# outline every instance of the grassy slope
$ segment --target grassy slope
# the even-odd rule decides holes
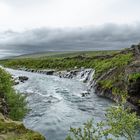
[[[78,51],[74,52],[72,51],[66,52],[68,51],[63,52],[59,51],[61,52],[52,52],[54,51],[50,52],[46,52],[38,53],[23,55],[16,57],[14,57],[14,59],[18,59],[31,58],[39,58],[43,59],[47,57],[54,57],[52,58],[56,57],[54,58],[63,57],[73,57],[78,55],[91,56],[105,55],[109,54],[107,55],[113,54],[117,52],[121,52],[118,50],[107,50],[102,51]]]
[[[0,140],[2,139],[3,140],[45,140],[43,136],[42,136],[37,132],[31,131],[33,130],[26,129],[24,125],[20,122],[11,120],[12,119],[6,118],[0,113]]]

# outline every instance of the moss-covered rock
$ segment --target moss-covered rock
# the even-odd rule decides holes
[[[119,66],[121,67],[115,67],[112,63],[111,66],[114,67],[110,69],[109,66],[107,72],[102,72],[104,73],[99,74],[99,78],[95,81],[97,81],[95,87],[96,93],[101,96],[105,96],[114,100],[114,101],[118,101],[122,100],[122,97],[125,97],[128,103],[131,104],[131,107],[136,110],[140,113],[140,45],[133,45],[133,46],[125,51],[126,50],[123,50],[123,54],[131,54],[129,53],[133,54],[131,56],[133,57],[122,57],[126,59],[116,59],[116,63],[123,64]],[[121,51],[120,53],[122,54]]]
[[[11,119],[5,118],[0,112],[0,140],[45,140],[45,139],[42,135],[37,132],[35,132],[26,128],[25,127],[23,124],[23,123],[16,121],[12,121]]]

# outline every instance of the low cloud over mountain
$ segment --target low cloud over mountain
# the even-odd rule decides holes
[[[120,25],[122,26],[111,24],[107,24],[107,25],[95,27],[81,28],[58,29],[53,29],[41,28],[23,31],[23,32],[6,31],[0,33],[0,49],[3,50],[7,50],[15,52],[26,53],[40,52],[47,51],[66,51],[81,50],[85,51],[86,50],[98,50],[115,49],[119,49],[128,47],[132,44],[134,43],[138,43],[140,40],[140,26],[138,25],[129,26],[127,25]]]

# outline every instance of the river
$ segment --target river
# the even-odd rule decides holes
[[[83,97],[81,95],[86,89],[87,91],[87,84],[82,82],[77,79],[72,79],[60,78],[56,76],[51,76],[40,74],[21,71],[15,70],[7,69],[12,75],[17,76],[23,75],[29,77],[29,80],[24,83],[20,83],[20,84],[15,86],[15,89],[20,92],[26,95],[27,95],[28,106],[30,110],[31,109],[24,119],[23,121],[26,127],[40,132],[41,133],[49,140],[64,140],[69,131],[70,126],[74,127],[78,127],[80,126],[89,119],[95,118],[94,119],[94,121],[97,122],[104,119],[104,115],[105,111],[112,103],[111,101],[97,96],[95,95],[93,90],[89,96]]]

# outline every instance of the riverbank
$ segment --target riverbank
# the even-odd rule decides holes
[[[77,71],[81,70],[81,66],[85,69],[90,68],[95,70],[95,73],[91,82],[91,87],[95,89],[97,95],[109,98],[119,103],[122,99],[122,97],[125,97],[128,103],[132,105],[138,113],[140,110],[140,90],[139,86],[140,80],[140,45],[132,45],[130,48],[115,52],[108,54],[110,53],[105,54],[105,53],[97,55],[90,55],[85,54],[66,56],[67,55],[60,57],[54,57],[32,58],[27,58],[8,60],[0,62],[4,65],[4,66],[16,69],[21,69],[33,72],[38,72],[51,75],[58,73],[59,77],[66,77],[70,78],[74,77],[75,74],[76,76]],[[53,69],[51,70],[46,70],[44,69]]]
[[[36,139],[40,140],[44,140],[44,137],[42,136],[38,133],[31,130],[25,128],[25,127],[21,121],[27,112],[25,97],[22,95],[18,93],[17,94],[13,88],[13,84],[11,75],[9,75],[6,71],[1,68],[0,69],[0,140],[19,140],[17,139],[24,140],[32,140]]]

